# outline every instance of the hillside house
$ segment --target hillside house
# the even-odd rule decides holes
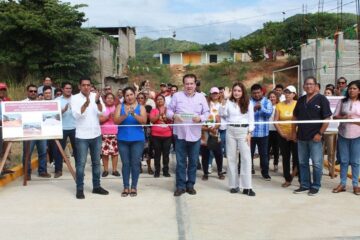
[[[187,52],[180,52],[162,53],[161,52],[159,56],[160,64],[175,65],[195,65],[214,64],[219,63],[225,61],[234,61],[234,53],[219,51],[189,51]]]

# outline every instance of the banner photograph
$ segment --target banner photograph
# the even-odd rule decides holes
[[[58,101],[11,101],[7,102],[2,102],[2,116],[3,135],[4,141],[21,141],[28,140],[51,139],[62,139],[62,122],[60,105]]]

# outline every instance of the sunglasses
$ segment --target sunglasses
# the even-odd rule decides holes
[[[37,93],[37,90],[28,90],[29,93]]]
[[[347,84],[345,82],[338,82],[339,85]]]

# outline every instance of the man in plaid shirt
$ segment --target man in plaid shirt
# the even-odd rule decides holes
[[[252,135],[251,144],[252,168],[252,173],[255,173],[253,161],[255,149],[256,145],[257,145],[260,158],[261,175],[266,181],[270,181],[272,179],[269,175],[269,165],[268,146],[269,124],[256,124]],[[261,85],[257,84],[253,84],[251,88],[251,101],[254,107],[254,115],[255,122],[268,122],[272,114],[273,108],[271,102],[264,96]]]

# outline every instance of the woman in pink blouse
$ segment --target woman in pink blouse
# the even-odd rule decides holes
[[[106,109],[104,114],[99,117],[101,126],[102,140],[102,158],[104,169],[102,174],[102,178],[108,176],[109,172],[108,165],[110,155],[111,156],[112,162],[112,175],[117,176],[121,176],[117,169],[118,161],[118,151],[117,136],[118,128],[114,122],[114,113],[116,108],[115,105],[115,96],[111,93],[107,93],[104,97]]]
[[[338,141],[340,154],[341,158],[340,165],[340,183],[337,187],[333,189],[333,193],[337,193],[341,192],[346,191],[346,184],[348,168],[350,164],[352,171],[352,179],[353,191],[355,195],[360,195],[360,189],[358,185],[359,179],[360,151],[360,122],[354,122],[350,122],[340,123],[338,130]],[[349,83],[345,98],[339,102],[336,108],[334,115],[334,119],[360,119],[360,80]]]
[[[172,123],[166,116],[166,111],[167,109],[165,105],[165,97],[162,95],[158,95],[155,100],[156,100],[156,108],[152,109],[150,113],[150,122],[157,125],[151,127],[151,138],[155,152],[154,156],[154,160],[155,170],[154,177],[157,178],[160,176],[160,160],[162,155],[163,162],[163,166],[162,170],[165,177],[170,177],[169,170],[169,160],[170,148],[172,141],[172,131],[171,127],[166,124]]]

